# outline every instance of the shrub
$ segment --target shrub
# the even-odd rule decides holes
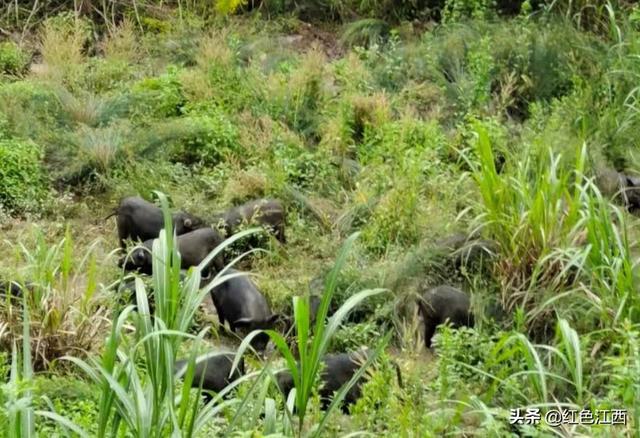
[[[102,93],[118,89],[128,82],[134,77],[133,72],[129,64],[125,61],[117,59],[112,60],[100,58],[91,58],[87,63],[86,69],[84,75],[85,88],[97,92]]]
[[[489,18],[495,7],[495,0],[446,0],[443,15],[443,22],[455,22],[470,18],[479,19]]]
[[[385,44],[373,44],[367,50],[359,49],[355,49],[361,58],[371,71],[372,77],[379,86],[386,90],[395,92],[404,86],[408,78],[408,59],[405,55],[405,51],[397,34],[392,34]]]
[[[170,117],[179,115],[185,102],[180,83],[177,77],[178,72],[174,67],[162,76],[143,79],[133,85],[129,94],[131,118],[139,118],[143,121],[153,118],[157,118]]]
[[[66,123],[66,116],[62,113],[60,101],[55,91],[41,83],[26,81],[19,81],[0,85],[0,99],[4,104],[2,110],[8,122],[8,130],[19,137],[34,138],[52,128]]]
[[[325,151],[313,151],[296,141],[288,141],[284,138],[280,139],[276,139],[273,144],[273,163],[279,166],[278,172],[284,177],[287,182],[299,188],[314,189],[318,190],[323,193],[331,192],[333,188],[331,184],[332,179],[330,177],[334,171],[331,166],[331,162]]]
[[[170,149],[170,159],[175,162],[179,162],[187,164],[194,164],[198,163],[207,166],[213,166],[232,155],[239,152],[239,134],[237,128],[222,111],[212,108],[205,114],[194,113],[182,119],[173,127],[178,127],[180,133],[174,141]]]
[[[0,43],[0,73],[11,75],[19,75],[25,72],[29,62],[29,57],[19,46],[12,42]]]
[[[368,370],[368,379],[362,388],[362,396],[350,410],[356,420],[364,422],[364,429],[369,432],[378,431],[376,432],[385,431],[388,433],[394,431],[388,426],[399,419],[395,418],[401,408],[402,401],[399,396],[399,390],[397,387],[398,374],[394,368],[398,366],[386,353],[380,355],[376,368]]]
[[[370,251],[376,254],[384,254],[389,247],[393,245],[405,246],[416,244],[421,234],[421,228],[420,223],[417,219],[423,215],[419,201],[420,193],[416,188],[417,181],[413,179],[405,179],[383,195],[370,220],[363,230],[363,242]]]
[[[44,171],[41,164],[42,156],[42,149],[34,143],[28,140],[6,139],[0,141],[0,205],[4,209],[18,213],[36,212],[41,209],[42,203],[47,196],[47,183]]]
[[[363,345],[373,345],[382,335],[382,329],[373,321],[361,321],[356,324],[343,324],[336,333],[332,341],[331,348],[332,351],[339,352],[354,350]]]
[[[447,148],[446,140],[441,128],[437,123],[420,121],[410,117],[404,117],[399,120],[383,123],[384,118],[378,117],[373,119],[372,123],[367,123],[366,135],[362,143],[357,146],[357,159],[365,165],[379,165],[387,163],[395,169],[407,173],[412,168],[425,174],[437,164],[433,159],[433,155],[441,154]],[[428,157],[431,161],[427,163],[422,161]]]
[[[600,43],[577,32],[569,26],[561,24],[551,24],[543,28],[528,26],[518,26],[516,32],[515,23],[503,26],[496,31],[492,39],[492,51],[494,58],[495,68],[492,89],[495,95],[503,94],[511,99],[505,108],[514,116],[528,116],[528,106],[535,102],[549,102],[553,99],[566,95],[572,88],[576,74],[583,75],[589,71],[581,71],[595,66]]]
[[[57,413],[65,415],[69,419],[91,433],[95,433],[95,425],[98,415],[98,400],[96,396],[97,388],[85,381],[69,377],[60,377],[52,376],[47,378],[40,377],[35,379],[34,395],[37,397],[35,401],[36,406],[41,409],[49,409],[49,401]],[[53,421],[42,421],[37,427],[38,434],[62,435],[66,430]]]

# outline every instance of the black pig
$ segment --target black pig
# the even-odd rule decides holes
[[[271,231],[278,240],[283,244],[286,242],[285,231],[285,225],[286,213],[283,205],[280,200],[270,199],[254,200],[233,208],[221,215],[221,221],[227,237],[232,235],[237,232],[239,227],[244,224],[253,225],[260,225]]]
[[[229,322],[231,330],[235,332],[239,331],[248,332],[260,329],[272,329],[278,319],[278,315],[272,313],[265,297],[245,274],[229,279],[212,289],[211,296],[218,314],[220,324],[224,325],[225,321]],[[262,333],[252,339],[252,346],[257,350],[264,350],[269,339],[268,335]],[[236,274],[240,271],[229,269],[224,274]]]
[[[368,349],[364,349],[351,353],[327,354],[323,359],[323,368],[320,374],[321,387],[319,391],[322,409],[327,409],[331,402],[331,398],[335,392],[339,391],[341,387],[350,381],[354,375],[366,361],[370,353]],[[356,402],[361,397],[361,388],[366,379],[366,373],[350,388],[344,398],[343,411],[347,412],[347,406]],[[287,396],[294,386],[293,378],[289,371],[282,371],[276,374],[276,381],[281,392]],[[402,387],[402,380],[400,370],[397,364],[394,361],[399,386]]]
[[[223,240],[222,236],[214,228],[202,228],[177,236],[177,241],[178,250],[181,256],[181,269],[187,269],[190,267],[199,265]],[[143,247],[137,248],[127,258],[120,261],[120,266],[124,266],[124,269],[128,271],[135,270],[145,274],[151,275],[152,271],[152,254],[153,238],[144,242]],[[224,260],[219,253],[203,271],[203,274],[206,278],[210,273],[212,267],[217,273],[224,268]]]
[[[464,326],[472,327],[474,324],[474,318],[470,308],[470,300],[467,294],[455,288],[448,286],[439,286],[425,292],[418,303],[420,311],[424,320],[425,330],[425,342],[427,347],[431,347],[431,341],[437,326],[448,321],[456,328]]]
[[[235,355],[234,353],[221,353],[212,356],[202,362],[196,363],[192,383],[192,387],[199,388],[202,381],[202,390],[218,393],[231,383],[241,377],[245,372],[244,359],[240,360],[237,367],[231,376],[231,371]],[[175,372],[177,372],[188,364],[188,360],[178,360],[175,364]],[[209,393],[204,392],[205,400],[210,401],[212,397]]]
[[[164,221],[162,211],[159,207],[139,197],[127,197],[122,200],[114,212],[105,219],[115,215],[117,219],[118,233],[121,247],[125,249],[125,240],[128,238],[135,240],[145,241],[151,239],[157,238],[161,230],[164,226]],[[206,226],[203,220],[190,214],[182,212],[173,213],[173,223],[177,236]]]

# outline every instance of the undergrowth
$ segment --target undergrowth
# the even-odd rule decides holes
[[[636,434],[640,404],[637,277],[637,220],[615,196],[620,187],[604,188],[596,177],[604,171],[637,175],[639,11],[627,2],[389,1],[357,2],[347,0],[330,2],[133,2],[94,2],[85,11],[75,2],[58,1],[62,13],[51,16],[42,2],[26,1],[0,10],[0,220],[3,233],[0,280],[22,284],[22,295],[0,294],[0,427],[11,435],[80,433],[91,436],[143,436],[233,434],[333,435],[361,431],[387,436],[550,434],[601,436]],[[198,266],[181,278],[172,234],[163,233],[152,249],[158,263],[152,279],[135,281],[134,307],[119,294],[122,273],[116,266],[116,226],[106,218],[120,198],[137,194],[151,200],[157,190],[168,194],[172,205],[211,220],[228,208],[259,197],[280,198],[286,206],[287,245],[267,241],[269,251],[237,262],[252,273],[274,311],[296,322],[288,337],[281,330],[269,331],[276,353],[258,359],[240,344],[251,372],[205,405],[198,389],[190,390],[194,361],[217,344],[239,344],[222,329],[201,324],[215,319],[199,306],[208,289],[201,289]],[[365,344],[376,351],[358,375],[366,379],[361,398],[344,416],[337,409],[345,388],[328,411],[319,410],[317,378],[324,354],[354,351]],[[439,328],[433,351],[425,351],[416,299],[423,291],[445,283],[469,293],[478,324],[472,329]],[[511,408],[542,410],[629,409],[626,426],[564,425],[558,428],[509,424]],[[484,243],[490,254],[467,260],[441,242]],[[273,374],[283,365],[292,372],[296,391],[287,401],[276,389]],[[319,316],[312,325],[309,320],[308,294],[322,296]],[[181,384],[172,367],[178,356],[191,359]],[[405,385],[391,385],[396,364]],[[153,288],[154,316],[150,315],[147,293]]]

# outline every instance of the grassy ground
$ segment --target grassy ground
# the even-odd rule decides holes
[[[369,370],[370,382],[349,416],[333,412],[323,432],[327,436],[365,430],[384,436],[481,435],[547,435],[635,436],[640,405],[639,305],[636,276],[637,219],[611,201],[612,192],[592,182],[602,169],[638,170],[637,87],[640,32],[633,14],[603,14],[593,32],[553,14],[470,20],[454,8],[446,24],[428,26],[413,21],[382,31],[371,23],[310,25],[295,18],[225,17],[208,24],[187,14],[122,22],[100,35],[96,24],[64,14],[44,20],[22,46],[0,42],[0,197],[2,228],[0,278],[36,282],[28,319],[35,378],[2,385],[0,424],[9,425],[26,390],[35,409],[53,408],[95,436],[101,411],[100,387],[61,356],[91,358],[110,350],[104,343],[125,303],[110,286],[118,281],[116,228],[114,219],[104,220],[121,197],[136,194],[150,198],[155,189],[167,194],[174,206],[206,218],[249,199],[265,196],[283,199],[288,209],[287,246],[268,243],[269,252],[246,265],[276,312],[291,314],[292,297],[307,294],[314,279],[326,277],[348,236],[360,232],[337,278],[333,303],[337,307],[362,289],[385,288],[387,292],[365,299],[332,337],[328,351],[352,351],[363,345],[374,347],[386,332],[392,335],[380,365]],[[414,297],[439,283],[458,286],[470,294],[478,323],[474,331],[442,329],[434,351],[425,351]],[[283,406],[273,387],[265,390],[277,403],[277,427],[259,415],[266,396],[256,398],[248,381],[237,392],[247,404],[226,406],[199,433],[288,434]],[[628,409],[627,425],[510,426],[510,408],[526,408]],[[457,267],[435,242],[456,232],[475,233],[496,243],[496,257],[479,265]],[[0,304],[0,375],[9,375],[12,346],[23,342],[24,313],[7,299]],[[239,345],[215,325],[206,334],[208,345]],[[313,396],[303,430],[310,434],[323,417]],[[61,424],[38,416],[35,427],[39,436],[63,431]],[[200,310],[189,330],[195,334],[211,316]],[[403,371],[404,388],[393,383],[392,358]],[[186,356],[196,342],[188,341],[175,350]],[[140,374],[145,382],[150,366],[140,358]],[[261,369],[258,359],[250,360],[252,370]],[[132,321],[121,330],[131,335]]]

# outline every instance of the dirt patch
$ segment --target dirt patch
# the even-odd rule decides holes
[[[324,52],[329,59],[335,59],[344,55],[345,51],[339,41],[339,36],[340,32],[338,28],[330,29],[320,28],[305,22],[301,22],[297,33],[288,37],[296,39],[292,41],[292,46],[297,50],[302,52],[307,50],[312,47],[317,46]]]

